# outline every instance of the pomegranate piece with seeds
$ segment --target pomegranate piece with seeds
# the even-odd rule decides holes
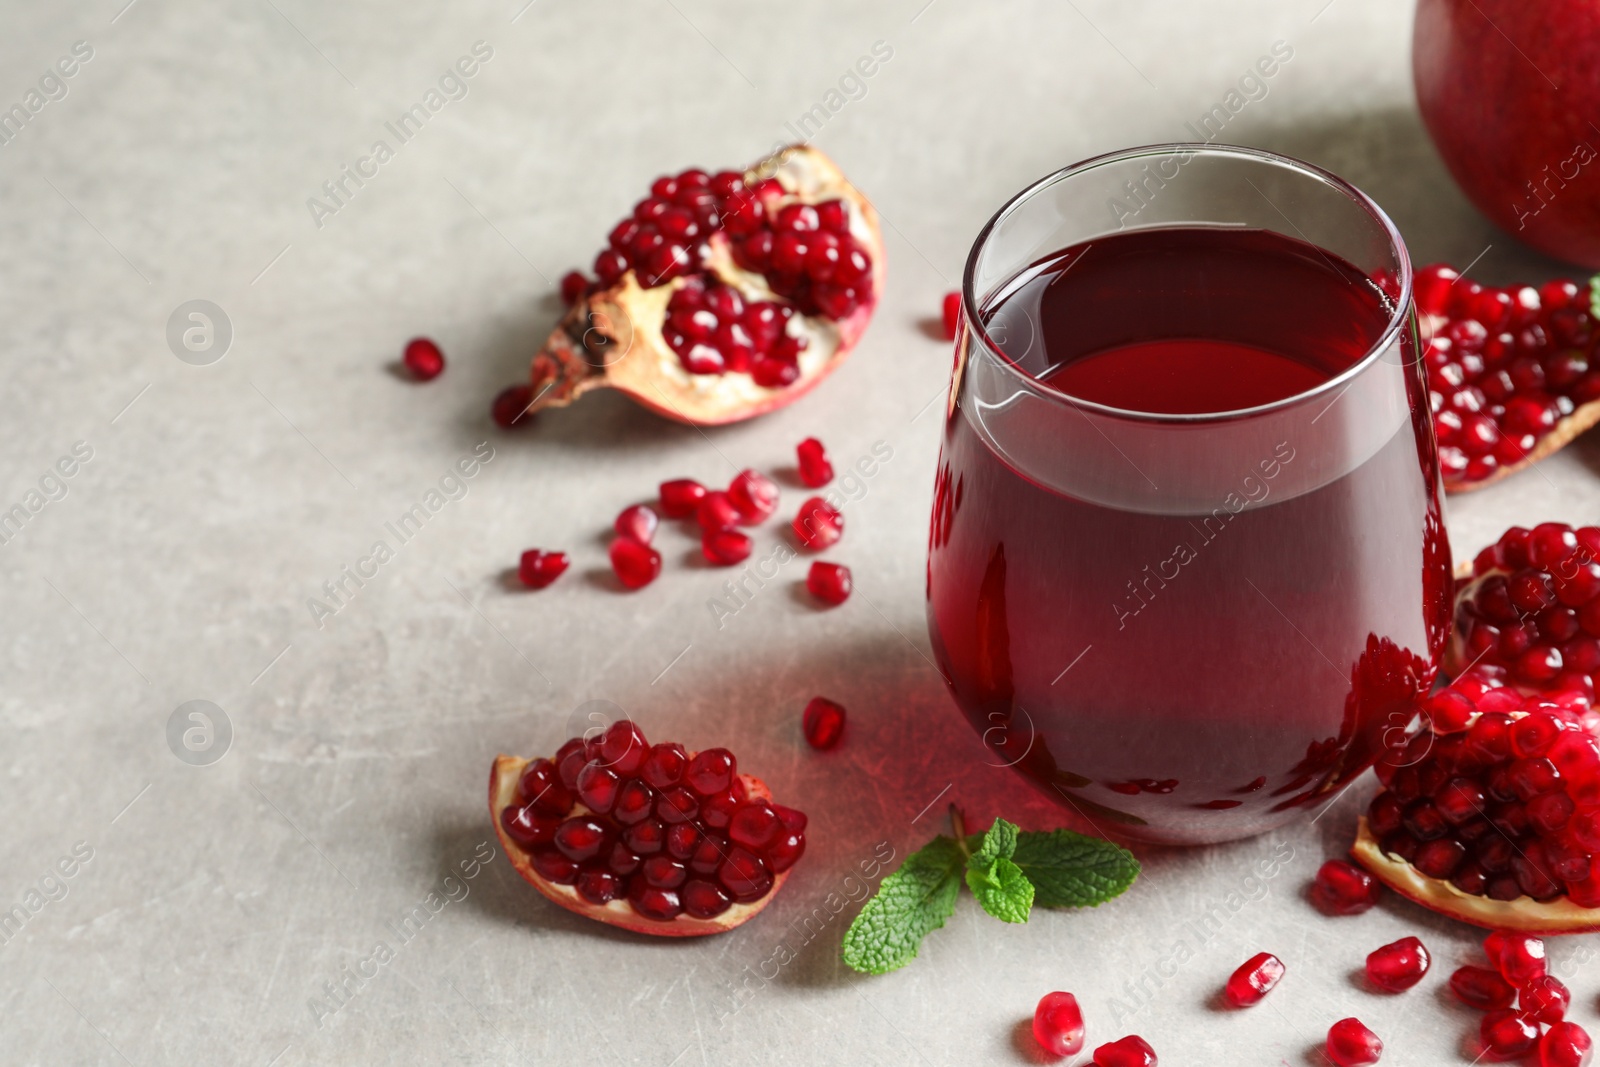
[[[1536,973],[1506,962],[1516,952],[1530,951],[1528,934],[1600,931],[1600,880],[1594,877],[1594,860],[1600,846],[1600,750],[1588,694],[1581,692],[1524,695],[1507,685],[1504,667],[1479,665],[1445,691],[1472,707],[1469,716],[1445,729],[1437,719],[1407,742],[1388,750],[1375,769],[1384,788],[1372,800],[1359,827],[1353,857],[1384,884],[1419,904],[1466,922],[1511,933],[1494,935],[1486,946],[1491,960],[1515,987]]]
[[[435,342],[425,337],[417,337],[408,342],[403,350],[403,363],[418,380],[427,381],[437,377],[444,369],[445,361],[441,351]]]
[[[659,523],[659,518],[656,512],[646,505],[637,504],[624,509],[617,517],[614,523],[614,530],[619,536],[631,539],[643,545],[650,545]]]
[[[1486,1052],[1502,1059],[1518,1057],[1532,1049],[1540,1036],[1539,1026],[1518,1011],[1509,1008],[1488,1012],[1480,1022],[1480,1036]]]
[[[834,470],[821,441],[813,437],[801,441],[797,447],[798,470],[802,483],[811,488],[819,488],[829,483],[834,475]]]
[[[820,550],[836,543],[842,535],[844,527],[844,515],[821,497],[811,497],[803,503],[792,524],[794,532],[801,545],[809,550]]]
[[[804,711],[802,725],[807,742],[814,748],[820,750],[830,749],[837,745],[845,728],[847,716],[846,709],[841,705],[824,697],[818,696],[809,701]]]
[[[830,605],[839,605],[849,598],[853,588],[852,576],[849,568],[843,565],[819,561],[811,563],[806,580],[807,588],[814,597]]]
[[[775,802],[762,781],[738,772],[735,757],[724,748],[692,752],[675,743],[651,745],[636,724],[622,719],[598,735],[570,739],[549,759],[526,760],[505,755],[497,757],[489,780],[489,803],[499,837],[514,868],[544,896],[567,909],[605,923],[660,936],[696,936],[732,929],[765,908],[805,849],[806,815]]]
[[[542,589],[550,585],[565,572],[569,565],[568,554],[561,552],[547,552],[537,549],[530,549],[522,553],[519,563],[518,576],[522,583],[529,588]]]
[[[1517,990],[1512,986],[1494,969],[1468,965],[1458,968],[1450,977],[1449,984],[1456,997],[1469,1006],[1484,1011],[1510,1007],[1517,997]]]
[[[949,292],[942,299],[942,323],[945,340],[954,340],[958,331],[959,323],[961,298],[959,292]]]
[[[877,212],[822,152],[796,144],[744,171],[706,172],[696,169],[657,179],[630,215],[615,226],[593,265],[596,282],[586,287],[532,362],[531,383],[540,393],[538,406],[564,406],[592,388],[614,387],[663,416],[702,426],[735,422],[790,403],[831,373],[860,339],[884,288],[884,254]]]
[[[1033,1019],[1033,1033],[1037,1042],[1049,1055],[1058,1056],[1072,1055],[1082,1050],[1085,1039],[1085,1028],[1081,1011],[1075,996],[1067,992],[1056,991],[1048,993],[1038,1001]]]
[[[691,479],[675,479],[660,483],[658,491],[662,514],[669,518],[680,519],[694,516],[707,493],[706,487]]]
[[[1224,994],[1229,1003],[1240,1008],[1252,1006],[1260,1002],[1276,985],[1285,974],[1285,967],[1277,957],[1269,953],[1261,952],[1252,957],[1234,971],[1225,984]]]
[[[1600,336],[1591,313],[1589,286],[1561,280],[1541,286],[1513,285],[1498,290],[1469,280],[1447,266],[1433,265],[1416,273],[1415,298],[1423,340],[1431,405],[1446,489],[1466,490],[1492,483],[1558,450],[1600,418],[1600,362],[1594,351]]]
[[[1349,862],[1337,859],[1325,861],[1316,874],[1311,893],[1314,903],[1326,914],[1340,916],[1360,914],[1374,906],[1379,898],[1380,886],[1370,874]]]
[[[661,557],[658,551],[629,537],[618,537],[612,541],[609,551],[610,560],[615,574],[625,588],[635,590],[651,583],[659,574],[661,566]]]
[[[1141,1036],[1130,1035],[1098,1047],[1094,1050],[1092,1061],[1096,1067],[1157,1067],[1158,1059],[1153,1049]]]
[[[1380,1061],[1384,1044],[1375,1034],[1356,1018],[1352,1017],[1335,1022],[1329,1029],[1325,1047],[1328,1058],[1338,1067],[1367,1067]]]
[[[764,521],[772,515],[776,509],[779,497],[778,487],[771,479],[753,470],[748,469],[739,473],[728,486],[727,495],[737,510],[741,521],[746,524],[756,524]]]
[[[532,422],[531,407],[534,395],[533,389],[524,383],[504,388],[493,400],[491,406],[491,415],[494,422],[503,429],[519,428]]]
[[[1419,939],[1413,936],[1401,939],[1379,948],[1368,955],[1366,962],[1366,973],[1369,980],[1376,987],[1388,992],[1402,992],[1416,985],[1428,971],[1431,961],[1429,952]]]
[[[1593,1041],[1581,1026],[1570,1022],[1557,1022],[1549,1028],[1539,1042],[1539,1067],[1586,1067],[1592,1061]]]
[[[1443,664],[1449,673],[1461,673],[1473,664],[1505,669],[1508,682],[1524,692],[1574,690],[1592,693],[1594,676],[1600,672],[1600,527],[1573,528],[1564,524],[1544,522],[1531,530],[1513,526],[1474,559],[1470,577],[1461,584],[1456,596],[1455,627]]]

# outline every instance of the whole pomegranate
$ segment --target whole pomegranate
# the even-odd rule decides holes
[[[1600,135],[1591,121],[1600,111],[1600,8],[1590,0],[1544,0],[1536,5],[1510,0],[1418,0],[1413,39],[1413,71],[1419,107],[1428,131],[1454,177],[1475,205],[1500,227],[1546,254],[1592,267],[1600,266]]]

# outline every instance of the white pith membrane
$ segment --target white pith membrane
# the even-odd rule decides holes
[[[1350,852],[1357,862],[1393,891],[1431,910],[1486,929],[1546,935],[1581,933],[1600,930],[1600,908],[1582,908],[1564,896],[1543,903],[1524,895],[1507,902],[1467,893],[1447,880],[1429,877],[1399,856],[1383,852],[1368,826],[1366,814],[1359,816],[1358,833]],[[1502,712],[1513,721],[1528,716],[1529,711]],[[1482,713],[1470,715],[1466,729],[1470,730]]]
[[[613,285],[591,293],[572,307],[533,359],[530,372],[535,399],[531,409],[566,406],[593,388],[616,387],[665,417],[702,426],[740,421],[786,405],[809,391],[846,357],[864,333],[883,291],[886,275],[885,254],[876,210],[823,152],[805,145],[794,145],[772,155],[744,173],[747,186],[771,177],[784,186],[785,195],[767,208],[771,218],[786,204],[839,200],[847,207],[850,236],[872,257],[871,289],[853,313],[838,322],[796,310],[785,331],[808,341],[797,357],[799,378],[787,386],[758,386],[749,372],[691,374],[664,338],[667,303],[687,283],[680,277],[653,288],[642,286],[632,267]],[[771,289],[764,275],[742,269],[734,262],[729,234],[719,228],[706,239],[711,250],[703,274],[736,290],[746,302],[769,301],[793,305]],[[612,350],[597,358],[584,350],[585,336]]]
[[[670,920],[653,920],[637,913],[624,897],[599,905],[583,899],[574,886],[557,884],[542,877],[533,867],[531,853],[509,837],[500,821],[503,810],[520,804],[517,794],[519,780],[530,759],[501,754],[496,757],[489,781],[488,801],[494,828],[509,861],[517,872],[546,898],[572,912],[604,923],[655,936],[690,937],[719,933],[741,925],[764,909],[782,887],[793,868],[774,873],[772,887],[766,895],[752,903],[734,903],[713,919],[699,919],[684,913]],[[771,792],[761,780],[740,772],[739,776],[748,791],[748,799],[772,802]],[[564,819],[592,815],[605,820],[578,800]],[[686,753],[691,760],[696,752]]]

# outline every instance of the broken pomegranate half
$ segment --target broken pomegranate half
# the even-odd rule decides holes
[[[564,406],[593,388],[614,387],[667,418],[710,426],[743,420],[788,404],[817,384],[842,361],[864,332],[883,290],[885,261],[877,212],[824,153],[795,144],[742,172],[690,170],[656,179],[649,194],[614,228],[594,264],[595,279],[532,360],[533,408]]]
[[[1383,788],[1373,799],[1360,823],[1352,853],[1359,863],[1396,892],[1435,911],[1493,930],[1559,934],[1600,930],[1600,882],[1594,862],[1600,854],[1600,740],[1596,736],[1590,694],[1578,690],[1529,697],[1504,684],[1504,668],[1480,666],[1423,703],[1429,725],[1402,747],[1389,753],[1376,767]]]
[[[719,933],[747,922],[769,903],[805,850],[805,814],[772,802],[770,791],[759,779],[738,772],[734,755],[718,747],[694,753],[675,743],[651,745],[633,722],[620,719],[598,735],[569,739],[552,757],[529,760],[502,754],[496,758],[489,781],[489,804],[499,838],[515,870],[549,900],[573,912],[604,923],[655,936],[685,937]]]
[[[1414,289],[1445,489],[1458,492],[1488,485],[1557,451],[1600,419],[1600,356],[1594,349],[1600,338],[1591,304],[1591,285],[1563,280],[1493,289],[1467,279],[1446,265],[1433,265],[1418,272]]]
[[[1593,677],[1600,672],[1600,527],[1573,528],[1562,523],[1544,523],[1533,528],[1511,527],[1497,542],[1479,553],[1456,593],[1455,630],[1445,653],[1444,669],[1454,675],[1474,665],[1503,667],[1510,683],[1523,692],[1554,690],[1593,690]]]

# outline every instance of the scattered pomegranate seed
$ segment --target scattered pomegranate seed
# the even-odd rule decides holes
[[[1055,1056],[1067,1056],[1081,1051],[1085,1040],[1085,1030],[1081,1010],[1072,993],[1057,991],[1045,994],[1037,1004],[1033,1020],[1033,1033],[1040,1046],[1048,1053]]]
[[[807,588],[813,596],[831,605],[841,604],[848,599],[853,589],[852,576],[849,568],[844,565],[820,561],[816,561],[811,564],[806,581]]]
[[[1229,978],[1225,986],[1226,999],[1234,1006],[1241,1008],[1256,1005],[1271,991],[1284,975],[1285,967],[1277,957],[1269,953],[1263,952],[1252,957],[1239,967]]]
[[[1377,1036],[1356,1018],[1352,1017],[1338,1021],[1329,1028],[1325,1050],[1329,1058],[1338,1067],[1367,1067],[1380,1061],[1384,1045]]]
[[[570,271],[560,279],[560,293],[562,301],[566,306],[571,307],[586,295],[588,290],[588,281],[580,272]]]
[[[611,543],[609,554],[612,566],[619,580],[628,590],[639,589],[653,581],[659,575],[661,564],[661,553],[629,537],[618,537]]]
[[[845,728],[847,713],[844,707],[826,698],[818,696],[809,701],[803,713],[803,732],[809,744],[817,750],[832,749],[839,741]]]
[[[695,514],[706,493],[705,487],[691,479],[675,479],[660,483],[659,490],[660,512],[670,519],[680,519],[689,517]]]
[[[778,487],[771,479],[753,470],[748,469],[739,473],[730,484],[726,493],[745,524],[754,524],[764,521],[771,516],[776,509],[779,497]]]
[[[569,566],[569,557],[563,552],[546,552],[536,549],[530,549],[522,553],[519,563],[518,574],[524,585],[534,589],[543,589],[555,581]]]
[[[1136,1035],[1129,1035],[1111,1043],[1103,1044],[1094,1050],[1092,1061],[1097,1067],[1157,1067],[1158,1063],[1157,1056],[1152,1048],[1143,1038]]]
[[[710,563],[720,566],[730,566],[741,562],[750,556],[753,546],[752,538],[737,530],[726,529],[706,532],[702,539],[702,553]]]
[[[1367,911],[1378,902],[1381,886],[1369,873],[1344,860],[1327,860],[1318,870],[1312,888],[1313,901],[1324,913],[1341,916],[1354,915]]]
[[[954,340],[958,332],[961,300],[960,294],[956,292],[950,292],[945,295],[942,302],[942,319],[945,338],[949,340]]]
[[[1516,998],[1517,992],[1496,970],[1471,965],[1458,968],[1451,976],[1449,983],[1457,998],[1469,1006],[1481,1010],[1490,1010],[1510,1007]]]
[[[1519,988],[1535,978],[1544,976],[1546,972],[1545,944],[1540,937],[1517,933],[1495,932],[1487,937],[1484,944],[1485,951],[1489,959],[1509,983]]]
[[[615,518],[614,527],[615,531],[619,536],[631,539],[643,545],[650,544],[659,524],[659,518],[656,512],[646,505],[636,504],[626,508]]]
[[[496,424],[506,429],[523,426],[532,421],[526,412],[533,401],[533,389],[526,383],[507,387],[494,398],[491,408],[491,415]]]
[[[1539,1043],[1539,1067],[1586,1067],[1592,1060],[1593,1041],[1581,1026],[1570,1022],[1558,1022],[1551,1026]]]
[[[435,342],[425,337],[417,337],[408,342],[404,349],[403,362],[416,378],[425,381],[435,378],[444,370],[445,361],[441,351]]]
[[[1409,989],[1418,983],[1430,968],[1431,956],[1419,939],[1413,936],[1400,939],[1377,949],[1367,956],[1366,973],[1372,984],[1385,991],[1397,993]]]
[[[1553,1024],[1563,1019],[1570,1004],[1571,996],[1567,986],[1556,978],[1547,974],[1529,980],[1520,990],[1518,996],[1518,1007],[1523,1014],[1540,1023]]]
[[[838,541],[842,535],[844,527],[844,515],[820,497],[811,497],[803,503],[792,525],[795,535],[806,549],[819,550],[830,546]]]
[[[1540,1036],[1539,1027],[1516,1010],[1502,1009],[1487,1013],[1480,1022],[1480,1036],[1487,1051],[1502,1059],[1514,1058],[1532,1049]]]
[[[703,531],[707,533],[731,528],[739,522],[741,515],[727,492],[717,490],[705,493],[697,508],[697,520]]]
[[[834,470],[823,445],[817,438],[807,438],[797,445],[798,468],[801,480],[808,487],[816,488],[828,484],[834,476]]]

